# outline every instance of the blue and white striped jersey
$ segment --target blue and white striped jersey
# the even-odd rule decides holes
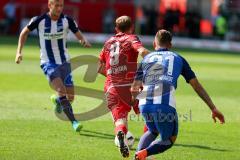
[[[40,47],[40,56],[41,64],[48,62],[56,64],[61,64],[69,60],[71,58],[70,57],[67,50],[66,42],[69,29],[74,33],[75,33],[79,30],[78,29],[77,25],[73,19],[65,15],[61,14],[60,18],[57,21],[51,20],[50,16],[46,13],[42,15],[37,17],[33,17],[27,27],[30,31],[37,29],[38,31]]]
[[[176,53],[170,51],[166,49],[159,49],[159,50],[151,53],[144,57],[140,65],[136,74],[135,80],[141,80],[143,83],[143,91],[138,96],[139,101],[139,105],[152,104],[164,104],[169,105],[176,108],[175,95],[175,91],[177,87],[177,81],[180,75],[184,77],[187,82],[193,78],[195,78],[195,74],[190,67],[187,61],[182,57]]]

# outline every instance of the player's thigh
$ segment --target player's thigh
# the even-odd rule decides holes
[[[111,112],[114,122],[117,122],[118,120],[122,120],[122,119],[126,121],[127,121],[128,117],[128,113],[130,112],[131,108],[131,107],[127,105],[120,102],[121,103],[116,104],[115,107],[111,107]]]
[[[127,119],[128,115],[129,111],[130,113],[131,108],[130,106],[121,100],[117,94],[114,94],[108,93],[106,94],[107,106],[111,112],[114,122],[118,121],[120,119]]]
[[[61,72],[61,79],[62,79],[65,86],[66,87],[67,95],[68,100],[72,102],[74,99],[74,95],[75,95],[74,91],[74,87],[71,71],[71,64],[67,62],[66,62],[62,64],[59,69]]]
[[[41,67],[43,71],[49,82],[51,88],[58,92],[60,94],[65,94],[66,91],[65,88],[63,81],[61,77],[61,70],[59,66],[61,66],[53,63],[45,63],[41,65]]]
[[[174,142],[177,136],[178,132],[178,121],[177,114],[175,109],[169,106],[164,106],[166,107],[163,107],[159,110],[157,110],[157,116],[154,117],[155,125],[157,129],[161,136],[162,141],[163,140],[172,139],[173,143]]]
[[[63,96],[65,96],[67,93],[65,86],[61,78],[59,77],[55,78],[50,82],[51,87],[57,92],[60,97]]]
[[[155,108],[151,105],[141,105],[140,107],[140,111],[143,117],[146,124],[148,130],[153,133],[158,133],[158,131],[155,125],[154,120],[155,112],[154,114],[154,109],[152,108]]]
[[[61,75],[61,77],[66,87],[73,87],[73,81],[71,71],[71,64],[67,62],[63,63],[62,66],[61,64],[59,68]]]

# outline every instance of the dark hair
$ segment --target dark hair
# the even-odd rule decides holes
[[[132,24],[131,18],[128,16],[121,16],[117,18],[115,22],[115,25],[117,29],[118,29],[122,32],[126,32],[127,31],[131,28]]]
[[[169,31],[162,29],[160,30],[156,33],[156,37],[160,45],[161,44],[166,44],[171,43],[172,39],[172,35]]]

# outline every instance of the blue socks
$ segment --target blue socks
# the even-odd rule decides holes
[[[167,150],[172,147],[173,143],[169,140],[161,141],[163,140],[154,140],[157,138],[158,134],[159,133],[152,133],[149,131],[148,131],[143,134],[143,135],[140,139],[138,147],[138,151],[145,149],[146,149],[148,154],[147,155],[149,156],[161,153]]]
[[[169,140],[161,141],[163,140],[155,140],[150,146],[146,148],[148,155],[149,156],[160,153],[162,153],[172,147],[173,143]]]
[[[75,116],[74,118],[72,107],[69,101],[66,96],[62,96],[64,97],[60,97],[59,96],[58,101],[60,104],[64,112],[68,118],[71,122],[76,121]]]
[[[159,133],[154,134],[156,133],[150,133],[152,132],[148,131],[144,133],[140,139],[138,147],[138,151],[139,151],[146,148],[157,138],[158,134]]]

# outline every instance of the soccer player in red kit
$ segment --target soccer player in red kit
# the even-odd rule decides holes
[[[126,143],[125,136],[128,131],[127,120],[128,115],[132,105],[136,114],[138,108],[137,104],[132,104],[131,97],[130,88],[134,78],[137,67],[137,61],[139,53],[143,57],[150,52],[143,47],[142,43],[137,36],[133,34],[133,25],[130,17],[126,16],[121,16],[116,19],[115,26],[116,34],[106,41],[102,50],[100,54],[99,61],[99,65],[98,72],[107,77],[106,78],[104,89],[106,96],[107,104],[112,114],[115,126],[115,133],[119,141],[120,151],[123,157],[129,157],[129,149]]]

